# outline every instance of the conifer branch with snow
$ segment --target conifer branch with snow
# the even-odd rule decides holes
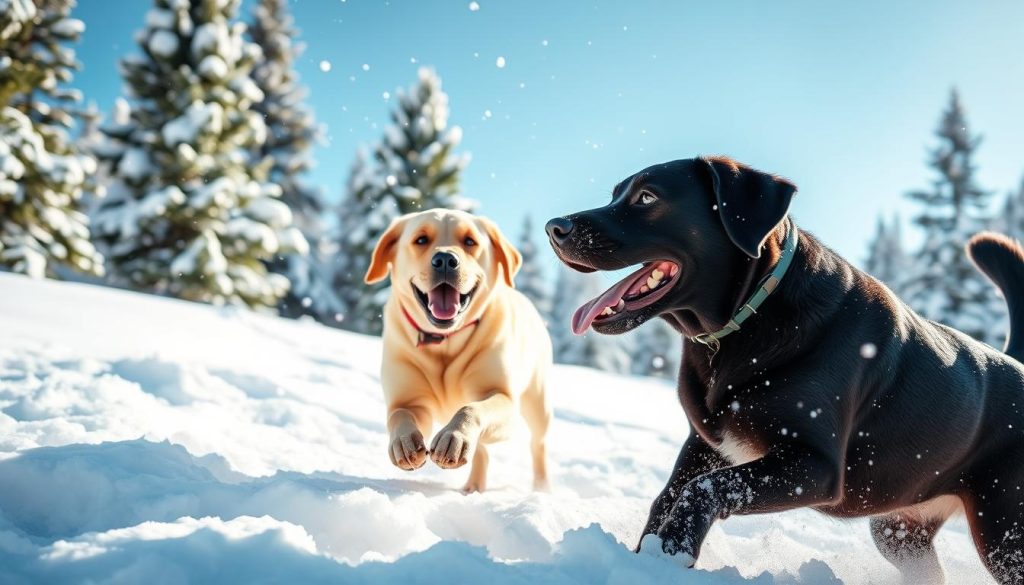
[[[128,56],[120,62],[128,93],[104,132],[109,139],[97,150],[111,177],[105,200],[95,213],[95,228],[108,256],[112,283],[202,302],[274,306],[290,287],[287,278],[268,272],[263,262],[277,255],[308,253],[308,244],[294,224],[291,209],[281,201],[281,187],[268,181],[271,161],[256,160],[253,154],[268,139],[263,117],[252,107],[264,97],[250,76],[254,62],[262,57],[258,46],[244,40],[246,26],[235,19],[239,0],[157,0],[137,38],[141,54]]]
[[[66,88],[78,66],[71,44],[77,42],[84,29],[84,22],[70,17],[75,0],[1,0],[0,5],[0,268],[39,277],[55,274],[60,265],[88,274],[103,274],[103,260],[91,242],[87,216],[79,208],[96,167],[95,159],[79,151],[67,135],[77,115],[76,104],[82,100],[78,91]]]
[[[256,161],[269,161],[268,181],[281,187],[281,200],[290,208],[295,226],[299,228],[310,246],[310,254],[277,254],[269,264],[271,271],[286,276],[291,283],[291,288],[278,304],[282,315],[295,317],[304,314],[319,316],[337,310],[328,278],[324,275],[318,255],[324,228],[322,214],[325,207],[320,190],[308,184],[303,177],[313,166],[310,149],[320,138],[321,132],[310,109],[303,104],[307,91],[300,84],[293,66],[305,47],[294,41],[299,35],[285,0],[260,0],[254,10],[253,18],[248,30],[250,38],[261,50],[263,57],[253,66],[252,77],[264,98],[253,105],[253,109],[262,116],[267,129],[265,141],[255,146],[253,156]]]

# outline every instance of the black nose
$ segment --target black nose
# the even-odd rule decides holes
[[[572,221],[564,217],[558,217],[547,222],[545,229],[551,240],[557,244],[562,244],[567,238],[574,228]]]
[[[453,270],[459,267],[459,260],[457,256],[448,252],[436,252],[432,258],[431,263],[434,268],[439,271]]]

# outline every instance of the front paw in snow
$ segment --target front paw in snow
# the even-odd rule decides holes
[[[458,428],[445,427],[437,434],[432,442],[430,457],[439,467],[446,469],[453,469],[463,466],[468,462],[473,445],[473,441],[468,433]]]
[[[389,448],[389,455],[393,464],[403,470],[411,471],[419,468],[426,462],[427,452],[423,435],[416,429],[410,433],[405,433],[392,437]]]
[[[647,534],[642,537],[638,549],[638,553],[667,559],[686,568],[693,568],[696,561],[696,557],[688,551],[679,546],[671,539],[663,541],[662,538],[655,534]]]

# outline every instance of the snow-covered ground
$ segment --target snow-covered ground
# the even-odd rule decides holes
[[[465,496],[458,491],[468,471],[442,471],[430,465],[408,474],[388,462],[378,377],[380,342],[306,323],[100,288],[0,274],[0,583],[279,582],[302,583],[699,583],[894,583],[898,575],[872,547],[865,521],[835,521],[809,511],[731,519],[714,527],[696,571],[685,571],[665,559],[631,554],[651,498],[659,491],[688,428],[669,383],[608,375],[582,368],[557,367],[551,390],[556,416],[549,440],[554,486],[552,494],[531,494],[525,433],[492,451],[490,492]],[[945,527],[937,543],[951,584],[989,583],[960,518]]]

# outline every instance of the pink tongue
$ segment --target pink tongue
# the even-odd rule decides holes
[[[459,293],[455,288],[447,284],[440,284],[428,292],[428,307],[432,315],[439,320],[448,320],[455,317],[459,308]]]
[[[581,335],[585,332],[600,313],[607,307],[614,307],[631,286],[636,281],[638,276],[651,270],[652,266],[644,266],[619,282],[600,296],[584,304],[575,311],[572,320],[572,329],[575,335]]]

